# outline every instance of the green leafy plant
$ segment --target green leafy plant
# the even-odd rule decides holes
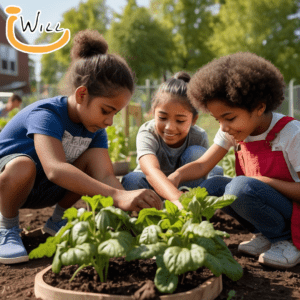
[[[120,126],[116,126],[116,127],[111,126],[106,129],[106,130],[108,138],[108,150],[110,158],[112,162],[116,162],[121,160],[125,160],[129,153],[128,144],[127,138],[126,138],[122,128]]]
[[[135,220],[131,220],[129,215],[120,209],[113,207],[113,199],[110,197],[103,197],[99,195],[92,197],[83,196],[82,199],[90,206],[92,211],[87,211],[83,209],[70,208],[65,212],[64,217],[68,219],[68,223],[53,237],[49,237],[44,244],[40,244],[39,247],[30,252],[29,258],[40,258],[44,256],[52,257],[55,254],[52,265],[52,271],[56,273],[60,272],[62,266],[79,264],[78,268],[72,277],[71,281],[81,269],[87,266],[93,266],[97,272],[101,281],[106,281],[108,270],[109,258],[116,257],[125,256],[134,244],[134,235],[139,232],[135,225]]]
[[[0,118],[0,130],[2,130],[9,121],[21,110],[17,108],[15,108],[9,112],[7,117]]]
[[[30,252],[29,257],[34,258],[55,255],[53,260],[52,267],[53,272],[58,273],[63,265],[71,265],[78,264],[78,268],[72,276],[71,281],[81,269],[87,266],[93,266],[99,275],[101,281],[106,281],[110,258],[124,256],[127,261],[139,259],[146,259],[156,257],[157,269],[154,282],[158,290],[163,293],[173,293],[176,289],[180,274],[184,277],[186,272],[196,270],[202,267],[208,267],[216,277],[225,274],[233,280],[238,280],[242,275],[242,268],[234,259],[224,241],[223,237],[230,237],[227,233],[215,230],[210,220],[216,210],[232,203],[237,198],[233,196],[213,197],[208,195],[206,189],[200,188],[190,189],[179,198],[184,208],[180,211],[177,206],[166,199],[164,209],[158,210],[154,208],[144,209],[140,211],[138,218],[131,218],[129,214],[113,206],[113,199],[109,197],[96,196],[92,197],[81,197],[91,207],[91,211],[80,209],[71,208],[66,211],[64,217],[68,219],[68,223],[59,231],[55,237],[49,237],[46,242]]]
[[[242,268],[234,259],[222,238],[230,236],[227,233],[215,230],[209,220],[213,215],[216,209],[221,208],[232,203],[237,198],[234,196],[213,197],[208,195],[206,189],[202,188],[195,188],[182,195],[179,200],[185,209],[180,210],[171,202],[166,200],[165,205],[165,209],[159,211],[154,208],[144,209],[140,212],[136,225],[142,224],[144,228],[142,232],[139,236],[138,244],[131,249],[126,257],[127,260],[142,259],[156,257],[157,270],[154,282],[159,291],[163,293],[173,293],[176,289],[178,281],[178,276],[184,274],[189,271],[194,271],[201,267],[205,266],[211,270],[215,276],[219,276],[223,273],[233,280],[238,280],[242,275]],[[207,220],[202,221],[203,216]]]
[[[234,150],[232,147],[225,156],[222,161],[222,166],[224,171],[224,175],[228,176],[229,177],[234,177],[236,176],[235,165],[235,155]]]

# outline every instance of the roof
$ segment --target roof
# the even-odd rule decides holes
[[[24,37],[22,35],[19,30],[15,27],[15,33],[17,38],[22,42],[28,44],[28,43]],[[6,20],[8,17],[3,8],[0,3],[0,15],[4,20],[6,23]]]

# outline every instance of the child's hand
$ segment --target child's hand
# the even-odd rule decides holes
[[[180,175],[179,173],[175,171],[176,172],[171,173],[168,177],[168,178],[174,186],[178,188],[178,186],[180,182]]]
[[[149,208],[154,207],[159,210],[162,209],[162,202],[160,198],[153,190],[147,189],[139,189],[141,190],[128,191],[120,190],[116,190],[116,192],[113,196],[114,200],[116,203],[117,207],[118,207],[125,211],[139,211],[144,208]]]
[[[179,210],[183,209],[183,207],[180,201],[178,200],[173,201],[171,202],[173,203],[177,206]]]

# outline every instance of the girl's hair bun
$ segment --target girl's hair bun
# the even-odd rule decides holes
[[[71,56],[72,60],[76,60],[80,58],[85,58],[101,54],[106,54],[108,49],[108,45],[105,39],[104,38],[98,31],[94,30],[87,29],[77,33],[74,37],[72,50],[71,51]]]
[[[172,77],[179,80],[182,80],[187,83],[189,82],[191,78],[189,74],[183,71],[179,71],[181,72],[178,72]]]

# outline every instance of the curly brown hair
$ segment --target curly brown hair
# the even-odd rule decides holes
[[[207,110],[207,105],[209,101],[217,99],[225,102],[226,105],[233,107],[239,107],[251,112],[261,103],[266,103],[266,108],[265,113],[275,110],[284,100],[284,89],[285,85],[283,76],[277,68],[269,61],[253,53],[247,52],[238,52],[212,61],[199,69],[193,76],[188,86],[187,94],[195,107]]]

